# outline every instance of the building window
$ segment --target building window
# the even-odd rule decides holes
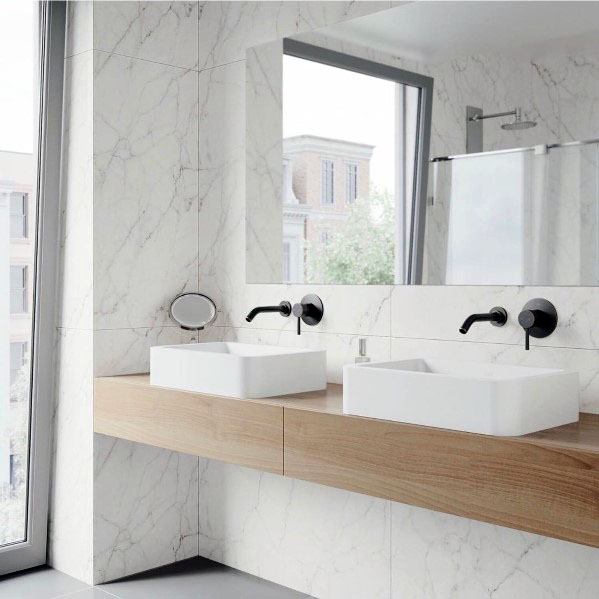
[[[27,313],[27,266],[17,265],[10,265],[10,314]]]
[[[12,492],[16,492],[23,485],[24,481],[24,475],[21,456],[17,454],[11,453],[9,460],[9,481]]]
[[[27,217],[28,195],[27,193],[13,192],[10,196],[10,238],[27,238]]]
[[[289,241],[283,241],[283,279],[285,283],[290,282],[291,272],[291,249]]]
[[[320,232],[320,242],[322,246],[326,247],[329,245],[330,241],[330,233],[328,230],[324,230]]]
[[[332,205],[334,202],[333,198],[334,190],[334,166],[333,161],[324,159],[322,162],[322,179],[321,202],[324,205]]]
[[[346,181],[347,203],[353,203],[357,198],[357,175],[358,169],[357,164],[348,163],[347,165],[346,177]]]
[[[16,381],[20,371],[25,363],[27,350],[27,342],[10,342],[10,384],[12,385]]]

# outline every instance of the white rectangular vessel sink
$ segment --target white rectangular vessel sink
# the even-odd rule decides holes
[[[440,359],[412,359],[390,362],[359,364],[344,367],[343,412],[349,414],[483,434],[507,436],[521,435],[577,421],[579,416],[579,390],[578,373],[551,369],[501,365]]]
[[[150,383],[154,385],[202,393],[248,399],[269,397],[318,390],[326,388],[326,351],[289,348],[229,342],[200,343],[152,347],[150,351]]]

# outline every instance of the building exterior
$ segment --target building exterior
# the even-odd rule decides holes
[[[19,495],[25,486],[22,479],[27,457],[28,403],[28,366],[31,338],[35,235],[34,167],[32,154],[0,151],[0,496]],[[18,500],[19,509],[24,508],[23,502]]]
[[[318,251],[326,246],[347,218],[352,204],[356,199],[368,197],[370,184],[370,162],[374,148],[370,145],[309,135],[303,135],[283,139],[283,281],[291,283],[303,283],[306,276],[306,252]]]

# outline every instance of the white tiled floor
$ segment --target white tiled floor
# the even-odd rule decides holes
[[[195,558],[96,587],[91,587],[51,568],[43,567],[0,578],[0,599],[174,599],[309,599],[308,596],[261,579],[201,558]]]

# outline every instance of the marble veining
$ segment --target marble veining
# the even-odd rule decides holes
[[[374,287],[246,285],[245,254],[245,55],[248,48],[399,4],[386,2],[96,2],[70,2],[66,69],[67,89],[77,88],[78,96],[68,98],[66,195],[63,201],[61,277],[69,283],[59,318],[57,393],[49,558],[54,566],[88,582],[116,578],[200,553],[321,598],[436,598],[595,597],[599,589],[598,550],[207,460],[199,459],[97,435],[92,441],[92,377],[147,369],[147,349],[154,344],[192,340],[168,322],[167,303],[178,291],[198,288],[214,297],[220,310],[216,326],[195,336],[201,340],[235,340],[328,349],[328,379],[339,383],[343,364],[354,360],[359,336],[368,336],[368,354],[375,360],[422,355],[580,369],[582,410],[599,412],[597,295],[595,288],[553,287]],[[478,56],[452,61],[426,73],[436,77],[435,110],[443,117],[434,132],[434,152],[443,155],[464,150],[463,104],[479,102],[488,111],[517,101],[539,124],[535,130],[509,135],[498,127],[486,127],[489,148],[545,142],[558,135],[579,140],[596,123],[596,56],[580,52],[560,61],[544,57],[522,66]],[[296,337],[293,320],[265,314],[248,326],[243,317],[252,306],[288,299],[294,301],[313,290],[325,300],[325,317],[320,326]],[[526,353],[515,317],[526,300],[541,294],[557,305],[561,323],[553,336],[536,342]],[[466,338],[456,332],[465,314],[503,304],[512,316],[505,329],[473,328]],[[399,57],[392,62],[407,68],[414,64]],[[507,86],[521,87],[520,95],[507,94]]]
[[[596,594],[599,583],[599,553],[596,549],[449,515],[434,512],[397,503],[391,505],[392,533],[392,598],[405,599],[511,599],[515,597],[526,597],[532,599],[592,599]]]
[[[198,76],[196,72],[112,55],[110,61],[98,64],[94,77],[94,324],[96,328],[130,328],[168,324],[168,303],[177,293],[197,289],[197,249],[198,137],[197,98]]]
[[[198,458],[96,434],[94,438],[94,584],[132,574],[148,568],[170,563],[198,555]]]
[[[168,1],[134,2],[114,2],[94,3],[94,48],[116,54],[187,68],[197,68],[198,58],[198,2]]]
[[[207,557],[317,597],[332,599],[389,598],[389,504],[383,500],[209,460],[201,460],[200,481],[200,555]]]

